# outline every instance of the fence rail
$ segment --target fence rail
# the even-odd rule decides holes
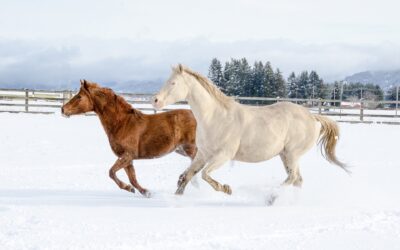
[[[382,118],[387,119],[399,118],[400,124],[400,118],[398,112],[399,101],[375,101],[362,99],[355,102],[351,102],[338,100],[320,99],[277,98],[259,97],[234,97],[237,101],[245,104],[260,105],[272,104],[272,103],[285,101],[297,103],[308,108],[314,113],[331,116],[350,117],[359,121],[363,121],[367,118]],[[24,89],[0,89],[0,112],[16,112],[39,113],[57,113],[63,104],[72,98],[76,91],[52,91]],[[143,111],[156,112],[150,104],[152,95],[148,94],[122,93],[117,93],[123,96],[130,104]],[[177,108],[182,107],[181,105],[176,105]]]

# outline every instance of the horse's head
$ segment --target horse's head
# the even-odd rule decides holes
[[[79,91],[72,99],[62,106],[61,111],[64,116],[68,117],[71,115],[75,115],[84,113],[92,111],[94,111],[94,105],[93,100],[91,95],[91,91],[93,91],[93,89],[98,88],[98,85],[90,82],[86,80],[81,80],[81,86]]]
[[[158,94],[153,97],[153,105],[156,109],[160,109],[168,105],[181,101],[186,100],[189,92],[189,88],[187,84],[187,81],[184,69],[184,67],[180,64],[172,69],[172,74],[161,89]]]

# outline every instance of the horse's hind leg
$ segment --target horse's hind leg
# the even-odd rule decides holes
[[[287,179],[281,184],[286,185],[292,185],[296,186],[301,187],[302,183],[302,178],[300,174],[298,161],[300,157],[296,157],[291,154],[287,152],[283,151],[280,155],[282,161],[284,165],[286,172],[288,175]]]
[[[128,165],[130,166],[124,168],[131,184],[132,184],[134,188],[138,189],[141,194],[147,197],[150,197],[150,193],[145,189],[142,187],[141,187],[136,178],[136,175],[134,167],[132,163]]]
[[[217,157],[212,160],[211,160],[207,166],[202,172],[202,178],[206,181],[217,191],[221,191],[227,194],[231,194],[233,192],[232,191],[229,185],[225,184],[223,185],[218,182],[210,177],[209,174],[210,173],[215,170],[222,166],[223,164],[229,160],[225,157]]]

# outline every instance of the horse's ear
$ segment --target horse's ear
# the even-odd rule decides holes
[[[90,93],[89,88],[90,90],[90,85],[87,80],[83,79],[82,81],[81,79],[81,88],[89,93]]]
[[[183,71],[183,65],[179,63],[177,68],[179,73],[182,73]]]
[[[84,82],[84,80],[80,79],[81,86],[83,86]]]
[[[180,74],[183,72],[183,68],[182,64],[178,64],[175,68],[173,65],[172,69],[175,73]]]

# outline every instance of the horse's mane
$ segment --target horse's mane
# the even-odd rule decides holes
[[[96,95],[102,95],[106,100],[106,105],[115,105],[116,109],[121,112],[135,115],[137,118],[141,118],[143,114],[143,113],[138,110],[133,108],[123,97],[116,94],[115,93],[112,89],[108,88],[103,88],[96,84],[96,87],[98,87],[96,91]]]
[[[188,68],[184,67],[183,71],[192,76],[203,86],[206,91],[214,97],[225,107],[227,107],[230,103],[234,102],[234,99],[225,95],[221,90],[217,87],[207,78],[196,72],[195,72]]]

